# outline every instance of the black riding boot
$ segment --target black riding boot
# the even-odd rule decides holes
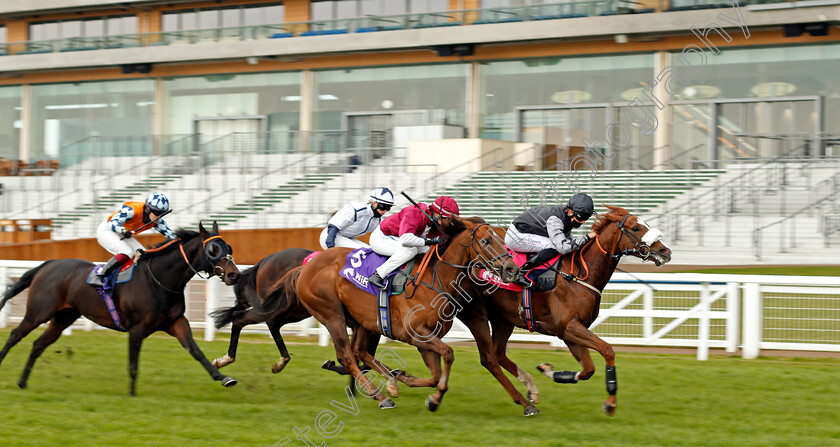
[[[125,257],[125,255],[118,255],[111,258],[103,267],[97,275],[100,280],[104,281],[104,278],[108,276],[114,269],[118,268],[124,264],[125,260],[119,260],[118,257]]]
[[[527,261],[520,269],[522,271],[527,271],[536,267],[540,266],[544,263],[550,260],[560,253],[556,250],[551,248],[547,248],[542,250],[538,252]]]
[[[530,287],[532,284],[525,276],[529,270],[540,266],[559,254],[557,250],[550,248],[544,249],[538,252],[534,255],[520,267],[519,276],[515,282],[526,287]]]

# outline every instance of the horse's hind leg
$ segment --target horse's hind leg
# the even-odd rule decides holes
[[[354,331],[352,343],[352,348],[355,356],[370,369],[374,370],[387,379],[386,386],[386,391],[393,397],[399,397],[399,388],[391,369],[374,356],[380,335],[366,330],[362,327],[358,327]]]
[[[466,312],[462,312],[460,316],[461,320],[465,322],[473,335],[479,351],[481,364],[490,372],[509,394],[514,402],[522,406],[524,410],[524,415],[528,416],[538,414],[539,410],[521,394],[510,381],[501,369],[494,347],[487,320],[478,315],[470,317]]]
[[[436,337],[428,341],[421,341],[416,338],[411,338],[410,343],[419,349],[423,359],[433,376],[430,380],[437,389],[437,392],[429,396],[426,401],[427,408],[431,411],[435,411],[439,406],[443,396],[448,391],[448,380],[452,365],[454,361],[454,354],[451,348]],[[441,369],[440,359],[443,358],[443,368]]]
[[[214,380],[219,381],[226,387],[234,386],[237,382],[234,378],[223,375],[211,363],[205,356],[194,341],[190,327],[186,318],[181,316],[167,329],[167,333],[178,339],[182,345],[192,356],[196,360],[201,364]]]
[[[515,326],[506,321],[501,320],[492,322],[493,331],[492,336],[495,353],[501,367],[503,368],[519,379],[527,389],[527,399],[535,404],[539,403],[539,392],[531,375],[508,358],[506,353],[508,341]]]
[[[38,309],[33,312],[28,303],[27,306],[27,311],[22,321],[11,333],[6,343],[0,353],[0,364],[12,347],[13,347],[33,330],[45,322],[50,320],[54,315],[54,309]],[[32,296],[31,291],[29,296]]]
[[[33,344],[33,347],[18,384],[19,388],[26,388],[28,379],[35,362],[45,349],[59,338],[63,330],[68,327],[79,318],[80,313],[74,309],[67,308],[57,312],[44,332]]]
[[[248,325],[256,324],[262,322],[252,316],[251,317],[251,312],[246,312],[241,317],[237,318],[232,322],[231,327],[230,339],[228,352],[222,357],[214,359],[212,363],[214,367],[221,368],[235,362],[235,360],[240,334],[243,328]]]
[[[290,355],[286,347],[283,339],[280,333],[280,329],[283,325],[284,322],[270,321],[267,324],[271,335],[281,355],[281,359],[272,365],[272,372],[276,374],[283,370],[290,360]]]

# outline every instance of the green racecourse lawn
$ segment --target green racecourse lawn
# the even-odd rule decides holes
[[[840,359],[764,358],[753,360],[720,356],[701,363],[692,356],[618,353],[619,405],[615,418],[606,417],[599,406],[606,396],[602,358],[596,357],[597,373],[591,380],[574,385],[554,383],[542,375],[534,377],[541,392],[540,414],[526,419],[492,377],[480,366],[475,348],[458,346],[449,391],[437,413],[429,413],[423,403],[430,390],[401,388],[396,410],[378,410],[373,400],[358,398],[359,415],[352,415],[329,405],[332,400],[350,404],[344,390],[348,380],[318,368],[323,359],[334,358],[333,347],[319,347],[308,339],[289,344],[294,359],[281,374],[272,375],[268,367],[279,355],[264,336],[247,336],[240,346],[238,362],[222,370],[240,380],[238,385],[228,390],[212,380],[175,340],[159,333],[146,340],[141,355],[138,397],[127,396],[127,335],[100,331],[64,336],[48,349],[36,365],[26,391],[15,385],[37,331],[13,349],[0,368],[0,446],[237,446],[273,446],[286,436],[293,440],[286,446],[304,446],[295,439],[293,428],[311,426],[310,438],[317,444],[336,446],[512,446],[816,446],[840,445],[840,416],[835,395]],[[538,362],[550,361],[559,369],[576,369],[576,363],[566,351],[511,348],[510,357],[531,372]],[[333,410],[344,425],[337,435],[327,440],[314,429],[315,416],[325,410]],[[407,369],[418,376],[426,371],[414,348],[388,343],[408,364]],[[226,342],[198,342],[210,359],[226,351]],[[8,337],[9,329],[0,330],[2,341]]]

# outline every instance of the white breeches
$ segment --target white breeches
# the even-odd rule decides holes
[[[431,248],[427,246],[419,247],[410,247],[404,246],[399,242],[399,238],[395,236],[387,236],[382,233],[378,226],[371,234],[370,239],[371,248],[378,254],[389,257],[376,271],[383,279],[401,265],[409,261],[418,254],[427,252]]]
[[[526,233],[521,233],[511,224],[505,235],[505,243],[511,250],[522,253],[530,253],[537,252],[541,250],[549,248],[556,249],[550,238],[544,236]]]
[[[363,242],[358,240],[345,237],[340,234],[336,234],[334,242],[334,246],[337,247],[357,249],[360,248],[369,248],[370,246]],[[328,235],[328,228],[324,228],[320,234],[319,240],[321,248],[325,250],[327,249],[326,243],[326,239]]]
[[[133,257],[136,251],[145,247],[132,237],[127,239],[121,239],[121,235],[111,230],[108,220],[101,223],[97,229],[96,234],[97,241],[102,247],[113,255],[120,254],[124,254],[129,257]]]

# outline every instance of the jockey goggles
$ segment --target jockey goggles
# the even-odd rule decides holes
[[[574,215],[575,219],[582,222],[588,220],[591,216],[591,214],[578,212],[574,212]]]
[[[385,211],[389,211],[392,207],[392,205],[391,205],[380,203],[377,202],[376,209]]]

